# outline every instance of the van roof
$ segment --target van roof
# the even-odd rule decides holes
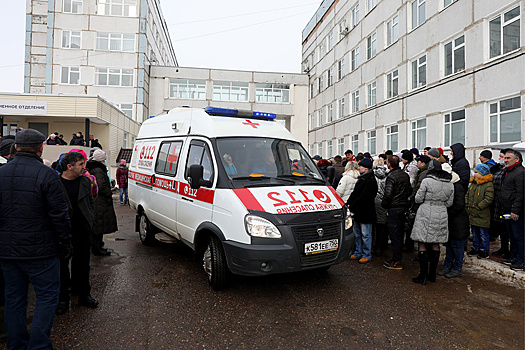
[[[290,140],[296,140],[290,132],[281,124],[273,120],[264,120],[252,118],[209,115],[204,109],[196,108],[177,108],[170,110],[168,114],[151,118],[143,122],[138,135],[137,139],[158,138],[191,135],[202,135],[210,138],[221,137],[266,137]]]

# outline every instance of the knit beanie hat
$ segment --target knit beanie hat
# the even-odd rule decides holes
[[[359,162],[358,165],[370,169],[372,168],[373,164],[372,160],[368,158],[365,158]]]
[[[99,162],[104,162],[106,159],[107,158],[106,153],[105,151],[98,149],[94,151],[92,159]]]
[[[412,162],[413,160],[413,155],[411,151],[403,151],[402,154],[402,159],[404,159],[408,161],[408,162]]]
[[[480,174],[484,176],[489,174],[490,173],[490,169],[486,164],[482,164],[482,163],[475,166],[474,171],[475,171]]]
[[[120,161],[120,165],[125,165],[126,164],[126,160],[125,159],[121,159]]]
[[[428,151],[428,155],[433,157],[435,158],[439,158],[440,154],[438,149],[436,148],[432,148]]]
[[[76,152],[81,153],[83,156],[85,161],[86,159],[86,162],[88,158],[85,152],[81,149],[72,149],[67,153]]]

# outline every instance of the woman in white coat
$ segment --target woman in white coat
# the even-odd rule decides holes
[[[345,170],[342,177],[336,190],[339,195],[346,202],[354,189],[355,185],[360,174],[358,170],[358,163],[354,161],[349,161],[346,165]]]

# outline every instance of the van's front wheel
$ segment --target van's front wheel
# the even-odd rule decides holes
[[[139,237],[142,243],[145,245],[150,246],[148,245],[153,245],[155,241],[155,232],[152,225],[151,224],[147,218],[145,212],[140,213],[139,224]]]
[[[210,236],[205,250],[203,256],[203,267],[211,287],[216,290],[225,287],[227,283],[228,271],[225,254],[220,240],[214,236]]]

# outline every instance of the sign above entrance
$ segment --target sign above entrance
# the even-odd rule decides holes
[[[47,102],[23,101],[0,100],[0,115],[9,114],[24,114],[43,115],[47,115]]]

